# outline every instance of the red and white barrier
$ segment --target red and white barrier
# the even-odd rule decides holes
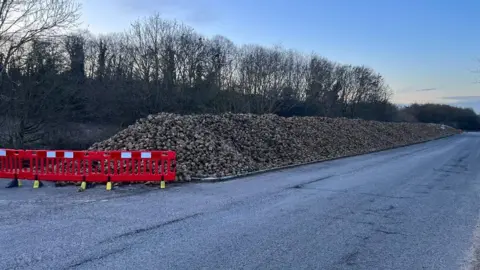
[[[0,178],[18,179],[22,162],[24,151],[19,150],[7,149],[0,149]]]
[[[25,150],[24,159],[28,160],[28,166],[23,166],[21,169],[20,179],[50,181],[84,181],[85,179],[84,175],[85,167],[83,166],[85,158],[85,151],[58,151],[36,150]]]
[[[73,151],[27,150],[22,150],[0,149],[0,178],[20,179],[50,181],[115,182],[174,181],[176,176],[176,154],[172,151]]]

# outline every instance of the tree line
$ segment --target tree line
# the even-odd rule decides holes
[[[480,119],[473,109],[469,108],[461,108],[449,105],[441,104],[412,104],[410,106],[400,109],[398,114],[400,115],[403,121],[445,124],[463,130],[476,131],[480,130]]]
[[[0,90],[0,140],[3,145],[17,148],[36,147],[85,148],[90,143],[132,123],[137,119],[157,112],[194,113],[272,113],[284,116],[313,116],[344,117],[386,121],[427,121],[414,109],[399,109],[390,102],[392,93],[382,76],[369,67],[340,64],[314,54],[307,55],[278,46],[237,45],[224,36],[204,37],[190,27],[176,21],[164,20],[158,14],[135,21],[125,32],[100,35],[72,29],[79,17],[80,7],[74,0],[5,0],[0,5],[0,61],[1,65]],[[90,135],[84,133],[67,133],[80,127],[87,131],[96,127],[113,127],[103,133],[92,130]]]

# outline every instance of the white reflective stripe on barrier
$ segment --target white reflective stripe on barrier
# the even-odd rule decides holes
[[[141,156],[142,159],[146,159],[149,158],[147,159],[151,158],[151,152],[143,152],[142,151]]]
[[[65,152],[64,154],[64,158],[73,158],[74,154],[73,152]]]
[[[131,158],[132,156],[131,152],[122,152],[121,154],[121,158]]]
[[[0,150],[0,156],[6,156],[6,151],[4,150]]]
[[[56,156],[56,152],[52,151],[48,151],[47,154],[47,158],[55,158]]]

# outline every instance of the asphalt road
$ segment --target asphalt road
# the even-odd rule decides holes
[[[110,192],[97,188],[79,194],[74,187],[33,189],[29,185],[18,189],[0,189],[0,269],[436,269],[457,269],[469,267],[477,256],[478,221],[480,206],[480,134],[468,133],[436,141],[372,154],[321,163],[224,182],[169,186],[165,191],[141,186],[123,188]]]

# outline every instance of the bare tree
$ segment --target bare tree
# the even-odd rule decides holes
[[[45,107],[46,97],[35,92],[37,88],[29,80],[25,80],[25,75],[18,72],[18,68],[25,67],[35,71],[34,62],[25,52],[30,50],[34,54],[40,52],[46,54],[40,43],[61,33],[74,25],[79,17],[79,4],[73,0],[1,0],[0,5],[0,48],[1,54],[0,61],[2,65],[2,79],[1,83],[2,95],[7,97],[1,107],[6,111],[1,112],[10,124],[7,128],[9,140],[14,147],[21,148],[25,146],[27,136],[40,132],[43,121],[39,119],[38,108]],[[57,89],[57,85],[51,83],[45,93],[50,93]],[[27,106],[34,103],[32,99],[38,99],[35,107]]]
[[[61,34],[63,31],[75,26],[79,16],[79,4],[74,0],[2,0],[0,4],[0,47],[4,53],[3,66],[9,63],[9,58],[26,44],[38,38]]]

